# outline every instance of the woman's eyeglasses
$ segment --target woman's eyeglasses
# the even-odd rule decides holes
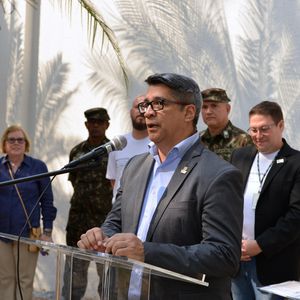
[[[20,137],[21,138],[7,138],[6,141],[10,144],[16,144],[14,143],[23,144],[25,141],[25,139]]]

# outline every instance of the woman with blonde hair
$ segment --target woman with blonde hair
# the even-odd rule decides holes
[[[25,237],[29,237],[31,228],[40,228],[40,220],[42,215],[43,231],[39,238],[46,241],[52,241],[51,234],[54,220],[56,216],[56,209],[53,205],[53,195],[49,178],[43,178],[16,184],[0,187],[0,232]],[[2,151],[5,155],[0,158],[0,182],[12,180],[37,174],[47,172],[47,167],[45,163],[28,155],[30,148],[30,142],[27,134],[21,126],[17,125],[11,125],[4,132],[1,139],[1,145]],[[21,299],[17,284],[17,242],[0,238],[0,294],[1,299],[8,299],[12,300]],[[33,283],[38,255],[38,251],[32,253],[26,243],[20,243],[19,275],[21,291],[23,300],[32,300]],[[46,187],[46,190],[40,200],[39,197]]]

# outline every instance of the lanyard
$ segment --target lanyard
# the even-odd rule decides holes
[[[264,174],[262,174],[260,172],[259,156],[259,152],[258,151],[257,158],[257,168],[258,174],[260,185],[258,192],[260,194],[262,187],[264,181],[266,176],[273,164],[275,159],[272,160]],[[262,177],[260,176],[262,175]]]

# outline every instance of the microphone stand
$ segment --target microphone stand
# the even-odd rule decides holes
[[[81,170],[87,168],[91,168],[99,166],[99,160],[95,160],[87,163],[81,164],[75,167],[68,168],[63,167],[62,169],[57,170],[44,173],[42,173],[26,177],[19,178],[17,179],[0,182],[0,187],[29,181],[46,177],[49,177],[61,174],[72,172],[77,170]]]

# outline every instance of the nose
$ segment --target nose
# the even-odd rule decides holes
[[[213,110],[209,107],[208,107],[204,110],[206,114],[208,114],[212,113]]]
[[[255,134],[255,137],[257,138],[261,138],[265,135],[260,131],[262,130],[258,130]]]
[[[155,115],[155,111],[153,109],[151,105],[148,105],[144,114],[145,115],[143,116],[149,118],[152,114],[152,116]]]

